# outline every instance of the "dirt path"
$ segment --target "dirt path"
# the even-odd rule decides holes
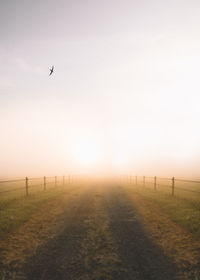
[[[35,253],[30,257],[26,259],[26,262],[19,272],[11,279],[44,280],[73,280],[122,280],[167,279],[184,279],[173,262],[165,256],[159,247],[151,240],[141,224],[136,211],[123,191],[118,186],[92,186],[73,198],[67,206],[62,216],[62,226],[58,227],[59,231],[42,246],[39,246]]]

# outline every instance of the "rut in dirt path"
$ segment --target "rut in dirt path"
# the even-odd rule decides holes
[[[125,195],[120,187],[113,187],[108,189],[105,197],[105,201],[110,220],[110,230],[112,231],[112,235],[116,242],[118,248],[119,256],[122,262],[122,266],[127,270],[120,275],[119,279],[126,280],[159,280],[186,279],[172,261],[168,259],[157,245],[153,243],[149,237],[147,232],[145,232],[140,221],[136,211],[126,195]]]
[[[64,225],[63,229],[59,232],[57,236],[51,240],[43,247],[39,249],[33,257],[29,259],[24,268],[24,279],[29,280],[62,280],[66,279],[70,280],[79,279],[84,272],[84,268],[82,260],[82,255],[81,246],[82,242],[86,235],[87,231],[87,227],[85,222],[92,211],[92,203],[94,195],[94,190],[90,189],[84,193],[79,196],[71,202],[63,218],[64,220]]]

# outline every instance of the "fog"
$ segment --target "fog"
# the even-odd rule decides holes
[[[200,157],[200,133],[198,128],[200,120],[200,97],[199,73],[200,51],[200,3],[196,1],[133,1],[129,0],[121,1],[49,1],[8,1],[0,1],[0,62],[0,125],[1,129],[0,146],[0,178],[13,177],[47,175],[80,174],[125,174],[189,177],[199,177]],[[49,69],[55,65],[55,72],[49,77]]]

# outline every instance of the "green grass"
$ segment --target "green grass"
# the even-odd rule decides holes
[[[171,196],[170,192],[165,190],[161,188],[156,191],[154,191],[152,187],[131,186],[133,192],[135,192],[142,196],[144,199],[152,201],[158,204],[163,211],[168,214],[171,219],[179,225],[188,231],[199,237],[200,237],[200,194],[194,195],[193,193],[178,191],[174,197]]]
[[[45,191],[40,191],[32,193],[26,197],[23,192],[19,191],[16,196],[16,193],[12,192],[5,196],[0,196],[0,237],[4,236],[28,220],[34,212],[40,208],[45,203],[57,198],[62,194],[68,192],[73,188],[67,186],[63,187],[58,185],[58,188],[50,188]]]

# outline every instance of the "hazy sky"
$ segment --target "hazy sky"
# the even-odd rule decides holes
[[[199,176],[200,164],[200,33],[200,2],[192,0],[136,0],[72,0],[47,0],[0,0],[0,126],[1,130],[0,145],[0,177],[8,176],[41,175],[88,172],[118,171],[152,175]],[[55,64],[55,73],[49,77],[49,68]]]

